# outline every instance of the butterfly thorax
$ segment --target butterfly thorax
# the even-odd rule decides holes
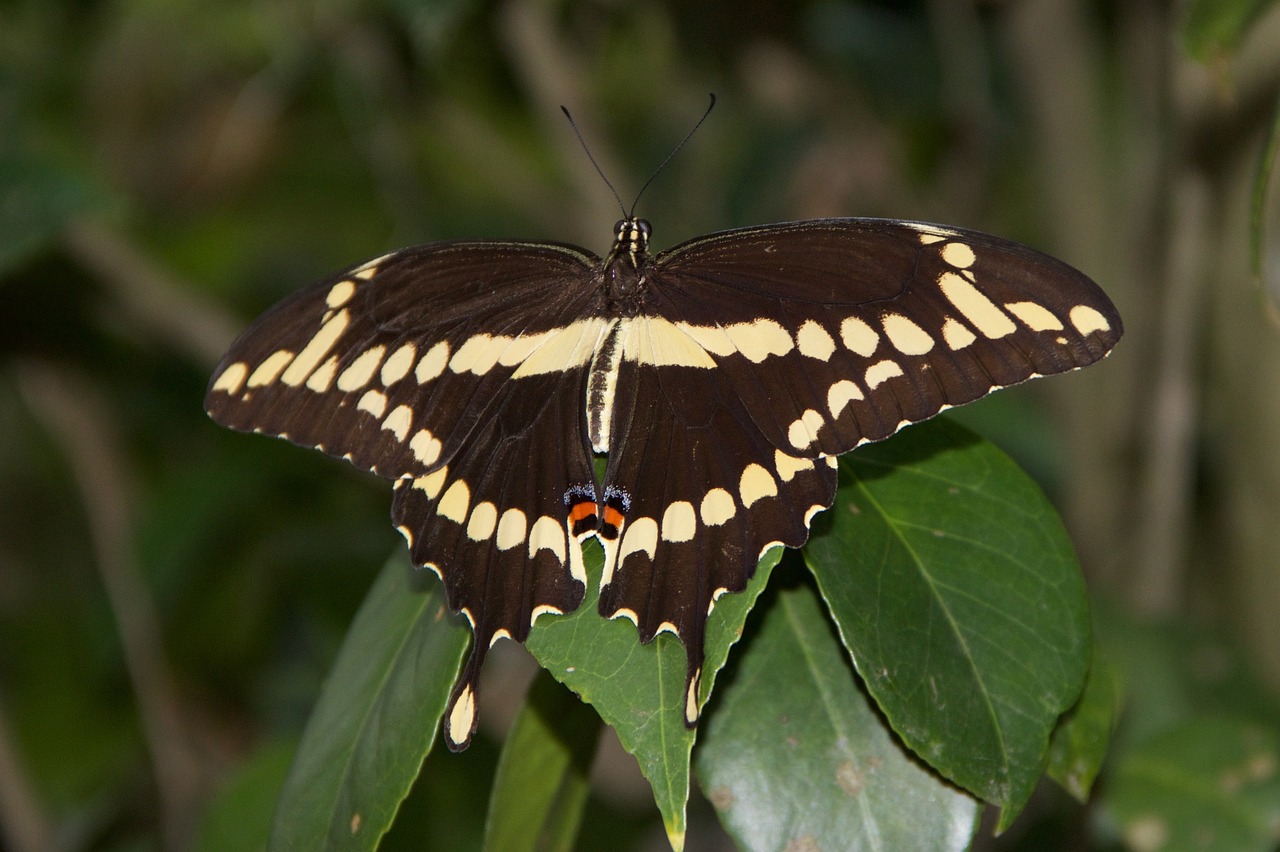
[[[639,312],[647,285],[646,277],[650,261],[648,245],[651,228],[647,220],[631,217],[617,221],[615,228],[615,241],[603,265],[603,282],[606,304],[611,314],[627,317],[634,316]]]

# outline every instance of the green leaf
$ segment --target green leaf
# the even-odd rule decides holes
[[[1121,708],[1122,688],[1119,672],[1105,655],[1099,643],[1095,641],[1090,668],[1084,690],[1076,704],[1061,720],[1051,739],[1049,755],[1048,774],[1081,803],[1085,803],[1107,753],[1114,724]]]
[[[1038,488],[1006,455],[945,418],[920,424],[887,441],[869,446],[845,458],[837,504],[805,553],[856,667],[894,730],[911,749],[953,782],[1003,809],[999,827],[1007,826],[1022,808],[1044,769],[1049,736],[1059,717],[1080,695],[1088,665],[1090,627],[1082,579],[1061,520]]]
[[[596,709],[603,720],[615,729],[624,748],[637,758],[641,771],[649,781],[671,845],[678,851],[684,847],[685,813],[689,792],[690,754],[696,733],[684,727],[684,689],[686,654],[679,639],[662,633],[646,646],[639,643],[635,626],[625,619],[605,620],[597,612],[599,582],[604,551],[594,542],[585,550],[590,590],[580,607],[570,615],[541,617],[525,645],[545,669]],[[781,554],[778,548],[765,555],[744,592],[721,597],[708,620],[701,690],[703,704],[711,693],[717,672],[722,668],[733,643],[739,639],[746,616]]]
[[[496,852],[572,850],[589,792],[588,777],[602,725],[598,714],[543,671],[530,689],[529,696],[504,744],[490,800],[484,848]]]
[[[272,827],[271,850],[373,849],[392,822],[396,809],[408,792],[432,743],[471,631],[448,615],[441,585],[429,574],[413,570],[402,553],[388,562],[369,591],[348,632],[305,731],[284,786]]]
[[[741,651],[729,681],[722,686],[715,713],[710,714],[696,760],[699,779],[729,833],[743,850],[814,849],[905,849],[964,850],[974,833],[979,810],[975,800],[942,781],[896,742],[862,689],[812,587],[801,585],[766,597],[768,608],[761,625]]]
[[[204,811],[194,847],[197,852],[235,852],[247,849],[265,849],[270,832],[272,810],[280,791],[295,748],[294,743],[270,743],[256,752],[225,781]]]
[[[1181,38],[1183,48],[1192,58],[1203,62],[1214,58],[1218,55],[1233,52],[1246,35],[1249,28],[1268,7],[1273,5],[1277,0],[1191,0],[1182,23]]]
[[[1120,828],[1130,848],[1170,851],[1211,849],[1274,850],[1280,821],[1280,756],[1275,729],[1239,719],[1201,717],[1156,735],[1123,755],[1108,786],[1105,808]]]

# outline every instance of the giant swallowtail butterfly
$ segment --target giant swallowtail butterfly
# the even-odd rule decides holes
[[[487,651],[500,636],[523,642],[540,614],[570,612],[582,601],[587,580],[580,544],[595,535],[605,548],[599,612],[635,622],[642,643],[667,630],[680,638],[687,652],[685,723],[696,723],[705,624],[718,596],[743,589],[766,549],[804,544],[810,520],[834,500],[837,455],[1003,387],[1089,365],[1106,355],[1123,333],[1120,316],[1097,284],[1068,265],[1013,242],[963,229],[889,219],[824,219],[745,228],[700,237],[651,255],[649,222],[629,216],[617,224],[607,257],[561,243],[487,240],[440,242],[397,251],[347,270],[288,297],[257,320],[234,344],[211,380],[205,404],[213,419],[233,429],[269,433],[350,461],[394,482],[393,520],[408,542],[413,561],[441,576],[449,605],[473,626],[474,645],[450,698],[443,729],[451,749],[465,749],[476,727],[477,679]],[[592,461],[607,455],[602,479]]]

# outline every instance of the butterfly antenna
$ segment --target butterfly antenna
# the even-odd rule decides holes
[[[634,218],[634,212],[642,195],[657,176],[665,167],[670,160],[677,154],[697,131],[709,116],[716,103],[716,97],[714,93],[710,93],[710,102],[703,115],[681,141],[668,155],[645,182],[636,196],[631,208],[631,212],[628,218]]]
[[[628,218],[627,211],[618,193],[595,159],[589,147],[585,141],[576,123],[566,106],[561,105],[561,109],[568,121],[579,142],[591,163],[613,195],[619,206],[624,218]]]

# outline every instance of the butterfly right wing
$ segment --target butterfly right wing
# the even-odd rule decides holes
[[[344,459],[396,482],[392,518],[409,543],[413,562],[442,576],[450,608],[467,616],[475,634],[471,655],[450,699],[444,730],[451,749],[465,748],[475,727],[476,683],[486,650],[501,635],[523,641],[538,613],[572,611],[581,601],[586,581],[565,495],[588,491],[594,508],[594,478],[581,415],[587,367],[606,323],[597,314],[599,259],[574,247],[543,243],[458,242],[429,245],[389,254],[292,295],[267,312],[237,340],[213,376],[205,401],[214,420],[237,430],[269,433]],[[577,518],[579,532],[595,518]]]

